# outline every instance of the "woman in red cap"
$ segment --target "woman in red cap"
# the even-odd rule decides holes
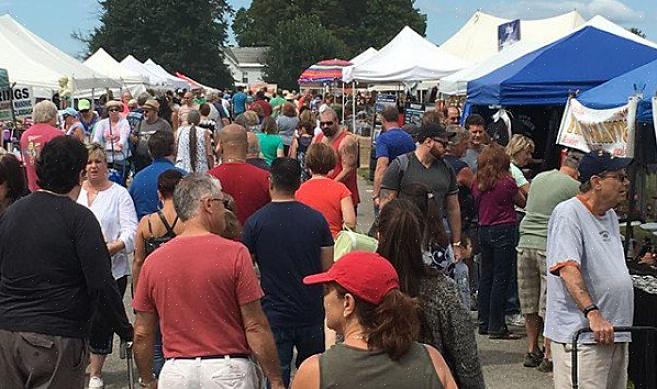
[[[336,345],[322,354],[308,358],[300,367],[292,384],[292,389],[355,388],[363,389],[388,387],[402,389],[437,389],[457,387],[449,369],[439,352],[435,348],[415,342],[420,332],[419,309],[417,302],[400,291],[398,275],[389,261],[375,253],[353,252],[344,256],[326,272],[303,278],[306,285],[325,284],[324,305],[328,327],[344,336],[344,343]]]

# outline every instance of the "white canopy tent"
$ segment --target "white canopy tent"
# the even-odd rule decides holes
[[[374,55],[359,65],[348,66],[343,69],[343,81],[347,82],[358,81],[373,83],[400,82],[410,82],[428,80],[436,80],[469,66],[469,63],[446,52],[424,38],[407,26],[402,29],[400,33]]]
[[[59,81],[63,78],[68,78],[69,82],[68,88],[72,91],[86,89],[112,87],[121,87],[120,81],[119,81],[93,70],[36,35],[30,31],[7,14],[0,16],[0,46],[2,50],[0,57],[0,68],[7,68],[10,82],[33,87],[35,96],[49,98],[60,89]]]
[[[508,47],[480,63],[471,66],[444,78],[440,80],[439,88],[439,92],[448,95],[465,95],[467,91],[467,85],[469,81],[477,79],[486,75],[514,61],[523,56],[550,44],[570,34],[587,26],[595,27],[599,29],[637,42],[645,45],[657,48],[657,44],[640,37],[632,33],[599,15],[576,28],[556,36],[551,40],[543,43],[524,41],[522,40]]]
[[[376,54],[379,52],[374,47],[370,47],[364,51],[353,58],[348,62],[350,62],[354,65],[359,65],[368,60]]]
[[[167,80],[158,74],[147,67],[133,56],[128,54],[120,63],[121,65],[130,70],[139,74],[148,79],[148,84],[152,87],[158,89],[167,89]]]
[[[100,48],[84,62],[84,64],[97,72],[108,75],[114,79],[121,80],[125,86],[144,84],[148,84],[148,78],[123,66],[102,48]]]
[[[174,89],[191,89],[190,84],[186,81],[175,76],[169,73],[162,67],[149,58],[144,62],[144,66],[145,66],[166,80],[166,84],[169,88]]]
[[[439,46],[444,50],[460,58],[477,64],[498,53],[498,26],[512,20],[497,17],[477,10],[474,15],[465,23],[461,29]],[[585,23],[585,19],[575,10],[561,15],[543,19],[520,21],[520,41],[534,43],[544,45],[566,35]]]

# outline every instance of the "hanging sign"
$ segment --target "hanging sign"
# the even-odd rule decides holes
[[[557,139],[557,144],[587,152],[594,150],[604,150],[618,157],[634,157],[634,136],[637,102],[637,98],[629,98],[628,104],[615,108],[598,110],[586,107],[572,97],[568,102],[561,123]]]
[[[498,51],[517,42],[521,40],[520,19],[515,20],[498,25]]]

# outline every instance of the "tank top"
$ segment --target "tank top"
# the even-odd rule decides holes
[[[145,240],[145,247],[146,257],[149,255],[163,244],[171,240],[177,236],[174,230],[178,220],[178,216],[177,215],[171,227],[161,211],[156,212],[165,227],[166,233],[159,237],[154,237],[150,220],[150,217],[147,219],[149,232],[151,237]]]
[[[342,131],[333,142],[328,143],[334,150],[336,154],[336,165],[332,173],[327,176],[330,178],[335,178],[343,170],[341,156],[340,158],[339,149],[341,144],[348,134],[348,131]],[[354,205],[357,205],[360,201],[357,183],[357,169],[354,169],[345,179],[343,182],[351,192]],[[316,139],[316,143],[322,142],[324,138],[324,134],[319,134]]]
[[[427,349],[421,343],[414,343],[406,354],[398,361],[393,361],[383,352],[375,352],[359,349],[342,344],[335,345],[320,356],[320,389],[349,389],[353,388],[366,389],[392,388],[399,389],[443,389],[443,386],[436,372]]]

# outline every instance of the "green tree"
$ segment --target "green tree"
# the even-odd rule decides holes
[[[227,38],[227,23],[226,16],[233,12],[226,0],[187,0],[184,5],[174,0],[101,0],[101,25],[93,30],[89,36],[73,35],[87,43],[88,55],[102,47],[119,60],[130,54],[143,61],[150,58],[171,72],[180,71],[202,83],[217,87],[227,87],[233,84],[232,76],[223,61],[224,56],[222,50]]]
[[[352,57],[371,46],[379,48],[387,44],[406,24],[423,36],[426,30],[426,16],[414,7],[414,0],[352,0],[346,5],[343,0],[253,0],[250,7],[237,15],[232,26],[239,46],[268,46],[272,44],[279,22],[291,20],[299,15],[316,16],[321,24],[337,38],[343,42],[346,48],[345,57]]]
[[[643,31],[636,27],[632,27],[627,30],[643,38],[646,38],[646,34]]]
[[[321,24],[317,16],[313,15],[300,15],[292,19],[278,24],[271,39],[266,61],[265,78],[268,82],[277,83],[280,88],[293,89],[298,88],[297,80],[301,72],[313,64],[323,59],[340,58],[345,54],[346,48],[343,42]]]

